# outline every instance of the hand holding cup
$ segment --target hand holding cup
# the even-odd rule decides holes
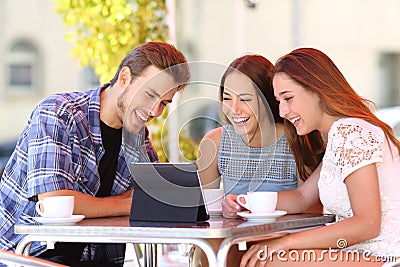
[[[241,194],[237,196],[237,203],[250,211],[254,214],[265,214],[274,212],[276,208],[277,202],[277,197],[278,193],[276,192],[249,192],[245,195]]]

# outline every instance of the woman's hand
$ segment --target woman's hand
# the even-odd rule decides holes
[[[225,196],[225,197],[222,201],[221,206],[222,204],[222,213],[225,218],[236,218],[238,217],[237,212],[244,210],[244,208],[237,203],[236,199],[237,195],[229,194]]]

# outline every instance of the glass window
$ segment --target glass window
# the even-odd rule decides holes
[[[99,78],[94,71],[92,67],[84,67],[81,72],[81,81],[82,85],[81,88],[86,89],[98,87],[100,83]]]
[[[7,92],[8,94],[29,93],[35,93],[40,89],[39,82],[40,78],[39,68],[40,64],[39,57],[37,50],[34,45],[29,42],[25,41],[16,41],[11,47],[7,56],[6,66]]]
[[[11,64],[10,67],[10,85],[13,86],[21,86],[30,87],[32,84],[32,66],[28,64],[22,64],[24,63],[20,64]]]
[[[379,72],[378,81],[378,91],[377,102],[380,107],[388,107],[393,106],[400,105],[400,76],[398,75],[400,72],[400,53],[381,53],[379,59],[379,63],[378,74]]]

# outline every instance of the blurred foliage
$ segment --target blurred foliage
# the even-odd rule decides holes
[[[81,66],[91,66],[102,83],[108,82],[114,75],[121,61],[129,52],[132,48],[149,41],[164,41],[168,39],[168,27],[165,22],[166,8],[164,0],[52,0],[55,4],[55,11],[62,16],[65,26],[71,30],[67,34],[67,41],[73,43],[72,56],[78,60]],[[160,118],[152,120],[149,124],[152,141],[161,161],[167,161],[166,154],[168,150],[167,137],[169,128],[164,125],[168,113],[164,113]],[[179,144],[182,161],[195,160],[197,156],[197,145],[182,130],[179,134]]]
[[[167,156],[169,151],[168,138],[168,128],[166,123],[168,116],[168,106],[159,118],[154,118],[148,126],[150,130],[151,135],[150,136],[152,143],[156,149],[159,156],[160,162],[167,162],[168,160]],[[183,128],[179,133],[179,141],[180,161],[193,161],[197,159],[198,155],[198,144],[189,137],[187,135]],[[153,128],[153,127],[160,130],[154,132]]]
[[[100,79],[101,83],[109,81],[115,73],[121,61],[130,50],[140,44],[150,41],[164,41],[168,39],[168,28],[164,21],[166,9],[164,0],[138,0],[134,1],[120,0],[52,0],[56,6],[56,12],[62,16],[66,27],[74,30],[67,33],[67,41],[74,44],[73,50],[71,51],[74,58],[78,59],[81,66],[91,66]]]

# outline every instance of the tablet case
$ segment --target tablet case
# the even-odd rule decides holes
[[[134,191],[130,215],[130,221],[175,222],[201,222],[210,219],[205,207],[196,164],[192,162],[190,163],[133,163],[129,165],[134,183]]]

